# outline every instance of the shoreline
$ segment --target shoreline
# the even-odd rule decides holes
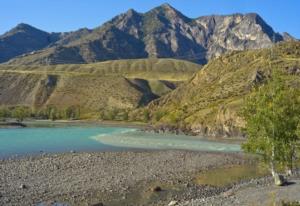
[[[27,120],[23,121],[24,123],[25,124],[29,126],[50,125],[65,125],[63,124],[70,125],[91,125],[108,126],[112,126],[134,128],[138,128],[142,129],[147,127],[149,125],[142,123],[132,122],[114,121],[110,121],[90,120],[54,120],[56,121],[48,120],[35,120],[31,119],[33,120]]]
[[[54,120],[56,121],[48,120],[38,120],[32,119],[30,120],[25,120],[20,124],[24,124],[26,128],[27,127],[37,127],[48,126],[48,127],[52,125],[55,126],[66,126],[64,125],[73,126],[81,126],[79,125],[93,126],[116,127],[135,128],[147,133],[162,134],[168,134],[176,136],[181,135],[183,135],[189,137],[194,137],[195,139],[199,139],[203,140],[221,142],[236,143],[240,144],[245,141],[245,137],[228,137],[218,136],[220,137],[214,136],[193,135],[191,134],[180,134],[176,133],[176,130],[172,131],[158,132],[152,128],[150,124],[139,122],[114,121],[92,120]]]

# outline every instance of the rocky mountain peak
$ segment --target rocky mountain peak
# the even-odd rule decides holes
[[[177,10],[170,5],[171,4],[165,3],[161,5],[158,7],[164,8],[166,10]]]
[[[24,23],[22,23],[18,24],[15,28],[16,29],[36,29],[34,27],[28,24]]]
[[[170,4],[166,3],[165,3],[161,5],[157,7],[156,7],[148,12],[146,13],[154,13],[158,15],[167,17],[171,19],[171,18],[175,18],[177,17],[187,19],[189,18],[184,15],[179,11],[173,7]]]
[[[125,14],[127,16],[131,17],[137,15],[139,15],[139,13],[133,9],[129,9]]]
[[[9,31],[4,34],[3,36],[8,36],[13,35],[20,32],[29,33],[33,33],[37,32],[42,33],[48,33],[43,31],[42,31],[28,24],[22,23],[19,24],[15,27]]]
[[[142,19],[142,15],[133,9],[129,9],[128,11],[115,17],[110,21],[109,22],[109,28],[116,28],[124,32],[128,33],[136,38],[139,38],[140,36],[140,28]]]
[[[273,43],[284,40],[283,39],[283,37],[279,34],[275,32],[274,31],[271,26],[269,26],[259,14],[255,13],[249,13],[245,15],[245,18],[248,18],[254,22],[252,23],[254,23],[260,26],[262,30],[269,38]]]

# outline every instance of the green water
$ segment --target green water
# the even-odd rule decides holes
[[[0,157],[3,157],[15,155],[37,154],[43,152],[49,153],[54,152],[85,151],[114,151],[128,149],[179,149],[205,151],[225,151],[234,152],[240,150],[240,146],[235,144],[228,144],[216,142],[205,141],[194,137],[170,135],[171,134],[155,134],[142,132],[137,129],[116,127],[101,126],[80,126],[48,127],[28,128],[0,129]]]
[[[230,185],[230,184],[239,182],[243,180],[265,176],[265,175],[269,174],[269,172],[265,166],[257,163],[256,163],[251,164],[235,165],[228,168],[221,168],[211,169],[207,171],[201,172],[197,178],[195,180],[197,184],[204,185],[209,185],[216,186],[220,187]]]

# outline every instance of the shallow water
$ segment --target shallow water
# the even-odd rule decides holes
[[[247,180],[253,178],[261,177],[266,175],[269,174],[269,173],[265,165],[255,163],[251,164],[235,165],[228,168],[217,168],[202,172],[199,175],[196,179],[196,183],[202,185],[210,185],[220,187],[229,185],[233,183],[237,183],[243,180]]]
[[[68,152],[73,150],[76,151],[113,151],[131,149],[179,149],[205,151],[219,151],[234,152],[240,150],[240,146],[236,144],[230,144],[206,141],[194,137],[184,136],[178,136],[170,134],[155,134],[138,131],[138,129],[117,127],[99,126],[80,126],[49,127],[28,128],[0,129],[0,157],[16,155],[37,154],[43,152]]]

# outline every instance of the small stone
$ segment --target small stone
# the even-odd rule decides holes
[[[26,189],[27,188],[26,185],[22,184],[21,184],[19,188],[22,189]]]
[[[223,193],[224,198],[225,197],[229,197],[234,195],[232,194],[234,194],[232,190],[229,190]]]
[[[190,183],[186,183],[185,186],[186,187],[191,187]]]
[[[91,205],[93,206],[104,206],[104,204],[102,203],[97,203],[95,204]]]
[[[158,186],[156,186],[151,190],[154,192],[158,192],[162,191],[162,188]]]
[[[172,201],[167,205],[170,206],[174,206],[178,204],[178,201]]]

